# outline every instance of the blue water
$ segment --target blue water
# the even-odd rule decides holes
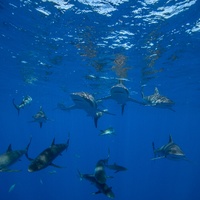
[[[58,169],[50,166],[40,171],[32,173],[27,171],[30,161],[24,156],[15,164],[8,169],[23,170],[19,172],[1,172],[0,177],[0,191],[2,200],[17,199],[15,200],[74,199],[110,199],[102,194],[92,195],[98,190],[86,180],[80,181],[77,170],[83,173],[93,173],[98,160],[106,158],[110,148],[110,163],[116,163],[129,169],[115,174],[112,170],[106,169],[107,175],[115,177],[107,180],[107,184],[112,188],[116,200],[129,199],[142,200],[146,199],[179,200],[196,200],[200,199],[199,187],[200,183],[200,129],[199,125],[200,113],[199,93],[200,89],[200,52],[200,2],[196,0],[143,0],[139,1],[123,0],[68,0],[37,0],[33,1],[25,0],[2,0],[0,4],[0,54],[1,58],[0,79],[0,154],[4,154],[11,143],[13,150],[24,149],[32,136],[32,142],[29,149],[29,156],[34,158],[45,149],[50,146],[54,137],[56,143],[66,143],[70,131],[70,144],[68,150],[55,159],[54,163],[64,168]],[[107,109],[116,116],[104,114],[99,120],[97,129],[94,125],[93,119],[81,110],[73,110],[69,112],[64,112],[56,108],[58,103],[63,103],[68,106],[73,105],[70,93],[83,91],[91,93],[96,99],[109,95],[110,88],[117,83],[120,78],[124,80],[123,84],[129,89],[131,97],[141,101],[141,89],[147,95],[153,94],[154,88],[158,86],[160,93],[175,101],[174,111],[150,106],[143,106],[128,101],[122,116],[120,106],[114,101],[110,100],[98,105],[102,109]],[[153,161],[152,141],[158,147],[167,143],[170,133],[175,143],[181,147],[189,161],[175,161],[164,159]],[[30,123],[32,116],[38,112],[41,105],[49,120],[40,128],[38,123]],[[13,97],[18,105],[25,95],[30,95],[33,100],[29,105],[20,110],[19,117],[12,103]],[[107,136],[99,136],[100,130],[105,129],[111,126],[115,129],[117,135]],[[13,191],[8,191],[14,183]]]

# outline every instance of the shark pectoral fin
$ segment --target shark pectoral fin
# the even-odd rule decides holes
[[[52,163],[49,165],[57,168],[63,168],[63,167],[56,165]]]
[[[81,174],[81,173],[77,168],[78,175],[80,179],[81,182],[83,179],[83,174]]]
[[[91,193],[94,195],[102,193],[99,189],[98,191]]]
[[[114,178],[114,176],[106,176],[106,178]]]
[[[112,99],[112,97],[110,96],[106,96],[102,98],[97,100],[99,102],[103,101],[104,100]]]
[[[57,106],[58,109],[65,111],[69,111],[73,109],[75,109],[77,108],[73,105],[68,107],[66,106],[62,103],[58,103]]]
[[[165,158],[165,156],[159,156],[161,157],[157,157],[150,159],[152,160],[156,160]]]
[[[23,170],[13,170],[9,169],[5,168],[7,169],[1,169],[0,172],[21,172]]]
[[[167,108],[170,110],[174,112],[177,112],[173,109],[171,108]]]
[[[100,112],[111,115],[115,116],[116,114],[108,112],[108,110],[106,108],[105,110],[101,110]]]
[[[145,105],[145,103],[139,101],[132,98],[128,98],[128,102],[129,101],[142,105]]]

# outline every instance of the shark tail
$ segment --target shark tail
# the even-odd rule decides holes
[[[12,102],[14,106],[18,112],[18,117],[20,113],[20,109],[19,106],[15,104],[15,99],[13,98]]]
[[[96,129],[98,125],[98,121],[99,117],[94,117],[94,121],[95,127]]]
[[[94,122],[96,129],[98,125],[98,120],[103,114],[103,112],[99,111],[101,112],[97,112],[94,118]]]
[[[41,122],[39,122],[40,129],[41,128],[42,128],[43,123]]]
[[[122,104],[121,108],[122,110],[121,109],[121,113],[123,116],[125,105],[127,104]]]
[[[154,141],[153,143],[152,141],[152,145],[154,156],[154,158],[156,158],[155,147]]]
[[[25,154],[26,158],[30,161],[34,160],[33,159],[29,157],[28,153],[29,147],[31,143],[32,139],[32,136],[26,148],[26,153]]]
[[[26,152],[28,152],[29,148],[30,145],[32,140],[32,135],[30,139],[30,140],[26,148]]]

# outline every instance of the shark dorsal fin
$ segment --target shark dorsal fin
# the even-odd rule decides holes
[[[159,94],[159,91],[157,87],[155,87],[154,94]]]
[[[42,111],[42,106],[40,106],[40,111]]]
[[[123,81],[124,80],[120,79],[118,80],[118,84],[122,84],[123,86]]]
[[[51,145],[52,147],[55,143],[55,136],[54,138]]]
[[[169,134],[169,143],[172,143],[173,141],[171,134],[170,136]]]
[[[11,143],[8,147],[7,152],[11,152],[12,150],[12,148]]]

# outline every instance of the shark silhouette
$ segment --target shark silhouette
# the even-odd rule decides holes
[[[173,160],[186,160],[186,157],[184,153],[178,145],[174,143],[171,134],[169,137],[169,142],[165,145],[161,146],[161,147],[156,149],[155,146],[154,141],[152,144],[154,154],[154,158],[152,158],[152,160],[156,160],[158,159],[165,158]]]
[[[119,83],[111,87],[110,91],[110,95],[102,98],[98,100],[107,100],[111,99],[117,102],[117,103],[121,105],[121,114],[125,113],[124,112],[124,109],[127,102],[133,102],[139,104],[144,105],[143,103],[130,97],[130,94],[128,88],[124,86],[124,85],[120,79]]]
[[[13,170],[9,169],[9,167],[18,161],[19,161],[22,156],[27,152],[31,142],[31,139],[30,141],[26,148],[22,150],[12,150],[12,148],[11,144],[9,145],[7,150],[4,154],[0,155],[0,172],[18,172],[21,170]]]
[[[143,92],[141,92],[143,100],[145,101],[145,105],[149,106],[153,106],[162,108],[166,108],[171,110],[174,111],[172,108],[172,107],[175,103],[170,99],[167,97],[160,94],[158,89],[156,86],[155,89],[154,94],[147,96],[145,96]]]
[[[46,115],[42,108],[42,106],[40,106],[40,110],[33,116],[32,116],[34,120],[30,122],[38,122],[41,129],[43,124],[44,123],[49,120]]]
[[[87,114],[87,115],[92,117],[94,120],[95,127],[97,128],[98,122],[98,120],[104,113],[113,115],[115,114],[110,113],[106,110],[99,110],[97,104],[97,102],[94,97],[90,94],[86,92],[76,92],[71,94],[72,101],[74,102],[74,105],[67,107],[63,104],[59,103],[57,106],[58,108],[62,110],[67,111],[75,109],[79,109],[84,110]]]

